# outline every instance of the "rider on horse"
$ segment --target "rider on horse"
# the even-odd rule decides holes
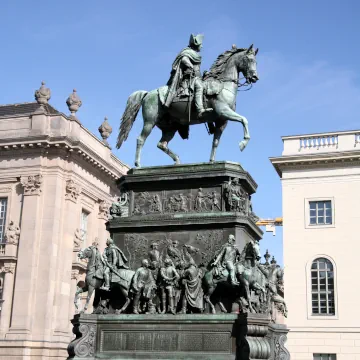
[[[229,272],[230,280],[233,285],[239,285],[239,283],[236,279],[235,274],[235,264],[240,256],[240,252],[235,246],[235,235],[229,235],[227,244],[223,246],[219,254],[215,260],[212,264],[212,266],[218,266],[219,262],[222,269],[226,268]]]
[[[203,101],[203,97],[204,89],[200,71],[201,59],[200,51],[202,46],[203,35],[191,35],[190,37],[189,46],[183,49],[177,56],[173,63],[170,79],[167,84],[169,86],[164,105],[169,108],[173,100],[177,95],[182,96],[191,96],[188,90],[195,91],[195,104],[199,118],[206,112],[209,112],[213,110],[212,108],[204,108]]]
[[[105,282],[103,287],[100,289],[106,290],[110,290],[110,281],[115,282],[120,281],[119,275],[116,274],[117,270],[122,268],[123,269],[128,269],[129,267],[125,264],[128,260],[122,251],[114,244],[112,239],[108,239],[106,242],[107,246],[104,251],[103,258],[106,266],[104,270],[104,278]],[[109,278],[111,274],[111,279]]]

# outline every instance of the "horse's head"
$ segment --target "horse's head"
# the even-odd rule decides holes
[[[88,248],[82,249],[78,252],[78,258],[81,259],[88,259],[92,256],[92,252],[90,248],[91,247],[86,247]]]
[[[253,45],[251,45],[248,49],[244,51],[239,53],[238,62],[237,61],[238,72],[242,72],[246,80],[246,82],[250,84],[255,83],[259,80],[259,78],[257,74],[257,65],[256,56],[258,52],[259,49],[254,50]]]

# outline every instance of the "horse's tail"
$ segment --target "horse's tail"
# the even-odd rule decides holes
[[[119,134],[117,140],[116,148],[119,149],[124,141],[128,138],[129,133],[132,127],[138,113],[142,105],[142,101],[148,92],[143,90],[132,93],[129,97],[127,103],[126,108],[121,119],[120,129],[119,130]]]

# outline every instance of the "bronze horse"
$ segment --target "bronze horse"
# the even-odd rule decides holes
[[[242,152],[250,139],[247,119],[235,112],[237,91],[239,84],[239,73],[243,74],[247,84],[255,83],[258,79],[256,64],[256,57],[258,50],[254,50],[252,44],[249,48],[243,49],[234,48],[225,52],[219,56],[203,79],[207,90],[206,100],[207,106],[215,110],[199,118],[191,105],[189,114],[189,101],[183,101],[173,102],[169,109],[165,107],[162,100],[168,88],[164,87],[150,91],[137,91],[130,95],[122,118],[116,147],[120,148],[122,144],[127,138],[141,106],[144,123],[141,133],[137,139],[135,163],[136,168],[140,166],[141,151],[147,138],[156,125],[162,132],[162,137],[156,146],[170,156],[176,164],[180,164],[180,158],[167,146],[177,132],[185,139],[188,137],[189,125],[195,125],[203,123],[211,124],[211,132],[214,134],[210,158],[210,162],[214,162],[217,148],[222,134],[229,120],[242,123],[244,130],[244,139],[238,144]]]
[[[78,302],[79,294],[87,291],[88,293],[86,301],[84,308],[81,312],[85,312],[88,308],[89,302],[94,291],[98,290],[104,283],[103,276],[103,265],[101,261],[101,255],[99,256],[98,250],[94,246],[90,246],[81,251],[80,249],[78,256],[81,259],[88,259],[87,269],[86,274],[85,283],[85,287],[80,288],[76,291],[74,301],[76,309],[78,310]],[[130,303],[129,293],[130,285],[135,273],[134,271],[126,269],[119,269],[117,270],[120,274],[122,279],[117,284],[118,285],[122,295],[125,299],[125,303],[121,309],[116,311],[116,313],[121,313],[125,311]],[[111,282],[112,286],[115,284]]]

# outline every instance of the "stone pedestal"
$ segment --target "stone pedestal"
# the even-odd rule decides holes
[[[128,360],[132,359],[193,360],[254,360],[258,359],[271,360],[289,360],[290,356],[284,345],[286,338],[287,330],[284,325],[270,325],[268,316],[257,314],[248,316],[232,314],[208,315],[199,314],[181,315],[83,315],[76,315],[72,321],[74,327],[73,331],[76,337],[70,344],[68,348],[69,358],[74,360],[85,359],[91,360],[100,359],[117,360],[124,359]]]
[[[257,269],[254,260],[259,254],[247,253],[247,248],[255,249],[262,233],[255,223],[256,218],[251,205],[251,195],[256,191],[256,184],[249,174],[238,164],[226,162],[132,169],[119,180],[119,187],[122,194],[121,209],[108,224],[108,229],[115,243],[124,253],[127,259],[126,264],[132,270],[139,269],[142,259],[148,259],[150,268],[157,280],[153,298],[155,307],[151,309],[151,315],[146,313],[146,308],[136,308],[141,314],[115,314],[123,306],[114,286],[109,297],[109,308],[100,315],[77,315],[72,321],[76,337],[68,347],[69,359],[124,359],[251,360],[288,360],[281,351],[286,337],[286,329],[270,323],[270,311],[258,306],[256,314],[247,314],[241,282],[229,282],[229,272],[224,276],[222,271],[231,271],[227,267],[241,262],[248,270]],[[209,307],[201,305],[189,309],[174,301],[170,311],[177,314],[163,314],[169,309],[163,302],[164,281],[158,271],[163,271],[165,262],[183,275],[191,265],[200,271],[192,279],[200,278],[200,297],[210,301]],[[226,250],[230,257],[229,264],[218,266],[220,275],[216,274],[214,262],[227,240]],[[184,287],[172,283],[173,298],[185,299]],[[258,294],[249,291],[249,301],[254,302]],[[264,275],[258,273],[260,282],[264,280],[262,287],[266,288]],[[216,314],[209,314],[216,311],[211,304],[218,305],[223,311],[218,310]],[[233,236],[239,252],[233,248]],[[133,305],[126,310],[130,313],[133,309]],[[181,315],[179,310],[189,312]]]
[[[252,239],[260,240],[263,232],[256,226],[252,212],[249,196],[255,192],[257,185],[250,175],[238,163],[224,162],[219,162],[214,164],[206,163],[172,166],[150,167],[131,170],[119,180],[120,190],[128,195],[128,216],[114,219],[108,222],[108,229],[117,246],[123,249],[129,260],[129,266],[134,269],[140,266],[141,259],[147,256],[150,246],[154,242],[158,242],[160,254],[172,241],[177,240],[179,250],[185,243],[201,249],[196,259],[197,263],[208,263],[225,242],[230,234],[235,235],[237,248],[241,251],[246,243]],[[227,197],[227,189],[232,179],[237,179],[239,183],[231,185],[241,194],[242,200],[237,204],[231,204]]]

